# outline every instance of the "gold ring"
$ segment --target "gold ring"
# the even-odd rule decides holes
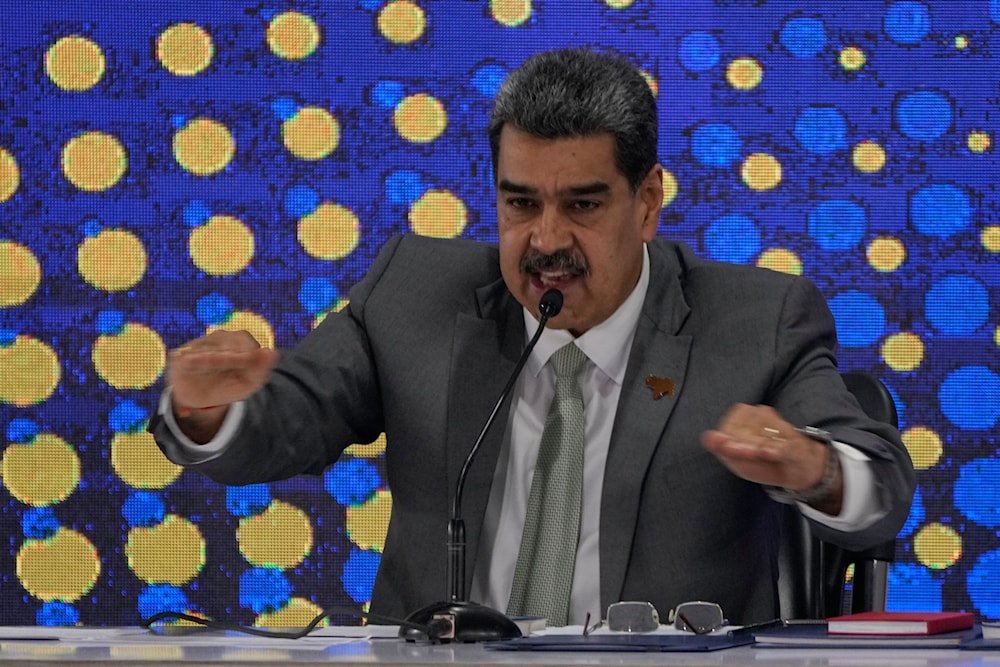
[[[774,440],[784,440],[779,430],[772,428],[768,427],[764,427],[763,430],[767,435],[770,438]]]

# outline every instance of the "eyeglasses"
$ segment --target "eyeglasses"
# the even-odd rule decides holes
[[[668,622],[672,622],[678,630],[693,632],[698,635],[707,634],[728,624],[721,607],[716,603],[701,601],[693,601],[680,604],[670,612]]]

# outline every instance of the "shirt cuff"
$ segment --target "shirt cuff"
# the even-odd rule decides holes
[[[174,452],[181,459],[173,462],[185,465],[203,463],[214,459],[221,455],[227,448],[242,422],[245,411],[245,401],[238,401],[231,404],[217,433],[211,440],[203,444],[196,443],[185,435],[177,423],[172,408],[171,389],[167,388],[161,396],[158,412],[163,419],[168,429],[176,440],[178,446]]]
[[[840,514],[834,516],[826,514],[804,503],[797,503],[800,511],[805,516],[831,528],[842,531],[854,531],[861,530],[873,524],[886,514],[886,508],[882,507],[876,490],[876,482],[871,468],[868,464],[871,459],[858,449],[842,443],[833,443],[840,460],[843,478],[843,494]]]

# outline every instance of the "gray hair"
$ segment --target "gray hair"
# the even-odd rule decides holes
[[[584,137],[607,133],[616,137],[616,167],[626,178],[633,193],[637,191],[645,176],[657,161],[658,123],[655,99],[645,78],[637,69],[621,57],[578,48],[544,52],[533,56],[506,78],[496,96],[488,131],[494,174],[497,168],[501,130],[507,124],[537,137],[548,139]]]

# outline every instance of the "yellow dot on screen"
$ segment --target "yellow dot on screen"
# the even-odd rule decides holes
[[[214,52],[212,37],[203,28],[193,23],[178,23],[167,28],[159,36],[156,43],[156,51],[157,59],[166,70],[173,74],[181,76],[193,76],[204,70],[211,62]]]
[[[428,143],[438,138],[447,126],[447,114],[441,103],[435,98],[429,95],[421,93],[404,98],[397,106],[394,111],[394,125],[396,130],[404,139],[416,143]]]
[[[188,251],[193,263],[206,274],[220,276],[233,275],[246,268],[252,259],[255,251],[255,241],[252,231],[241,221],[237,218],[225,215],[214,215],[206,223],[191,230],[188,242]]]
[[[987,250],[991,252],[1000,252],[1000,225],[987,225],[982,229],[980,239],[982,246]]]
[[[956,49],[961,50],[968,48],[969,44],[969,39],[964,35],[957,35],[954,39],[954,45]]]
[[[317,160],[327,156],[337,148],[340,138],[340,127],[336,119],[327,110],[316,107],[302,107],[290,118],[283,123],[281,129],[282,140],[287,150],[298,158],[309,160]]]
[[[994,344],[1000,347],[1000,326],[999,324],[996,328],[995,326],[994,335]]]
[[[112,292],[124,291],[130,289],[142,279],[147,267],[147,254],[141,241],[133,233],[120,229],[106,229],[93,236],[88,237],[79,245],[77,257],[77,269],[85,281],[97,289]]]
[[[381,433],[374,442],[366,444],[354,444],[348,447],[345,452],[350,455],[362,458],[376,458],[385,452],[386,444],[386,438],[385,433]]]
[[[879,171],[885,166],[886,160],[886,154],[884,148],[877,143],[869,140],[864,140],[856,144],[852,149],[852,163],[857,170],[863,173],[874,173]]]
[[[320,31],[314,20],[310,16],[294,11],[288,11],[275,16],[268,25],[266,32],[266,41],[272,53],[286,60],[301,60],[311,55],[316,49],[320,40]]]
[[[736,58],[728,64],[726,71],[726,80],[732,87],[738,90],[751,90],[757,87],[761,83],[763,75],[763,68],[757,60],[749,57]]]
[[[124,550],[129,568],[138,578],[146,583],[180,585],[188,583],[202,571],[206,561],[205,540],[197,526],[186,519],[173,515],[167,515],[161,523],[148,527],[142,526],[131,529],[128,534]]]
[[[133,488],[142,489],[161,489],[174,482],[184,469],[167,459],[156,444],[151,434],[145,431],[132,433],[115,433],[110,444],[112,467],[120,479]]]
[[[59,360],[55,352],[48,345],[32,337],[18,335],[12,344],[0,347],[0,402],[20,407],[26,407],[40,403],[49,398],[58,385],[61,375]]]
[[[427,191],[417,200],[413,203],[408,214],[408,219],[413,232],[425,236],[441,238],[453,238],[458,236],[465,230],[468,215],[466,206],[459,198],[449,191],[432,189]]]
[[[41,269],[38,260],[28,247],[12,241],[0,240],[0,307],[14,306],[23,304],[34,294],[38,287],[41,279]]]
[[[967,145],[969,150],[974,153],[980,154],[986,152],[991,148],[992,142],[991,135],[987,132],[978,130],[969,132],[967,139]]]
[[[345,510],[345,528],[353,544],[364,550],[382,553],[384,549],[386,533],[392,508],[392,500],[391,493],[387,490],[379,490],[363,504],[358,506],[348,506]]]
[[[116,389],[142,389],[150,386],[159,378],[165,367],[166,347],[159,335],[144,325],[136,323],[126,323],[119,333],[101,335],[95,342],[91,356],[96,371],[103,380]]]
[[[866,63],[866,56],[863,50],[854,46],[848,46],[841,50],[838,57],[839,64],[845,71],[856,71],[862,68]]]
[[[260,567],[276,567],[284,569],[298,566],[311,553],[313,544],[313,530],[309,517],[299,508],[282,501],[275,500],[260,514],[240,519],[237,535],[240,550],[246,560],[252,565]]]
[[[60,39],[47,50],[45,61],[45,69],[50,80],[61,89],[68,91],[85,91],[99,82],[105,71],[105,58],[100,46],[85,37],[72,35]]]
[[[762,153],[755,153],[748,156],[743,163],[741,170],[742,179],[749,188],[755,191],[765,191],[775,188],[782,180],[782,168],[780,162],[770,154]]]
[[[6,201],[12,197],[19,187],[20,181],[20,171],[16,160],[12,154],[5,149],[0,148],[0,202]]]
[[[910,332],[901,332],[887,337],[882,345],[881,352],[883,359],[887,365],[895,371],[906,372],[916,369],[924,359],[925,347],[923,342],[918,335]]]
[[[623,9],[632,6],[634,0],[605,0],[605,4],[609,7],[613,9]]]
[[[393,0],[382,7],[378,14],[377,21],[379,32],[389,41],[399,44],[406,44],[414,42],[422,36],[426,27],[426,16],[424,11],[417,3],[410,0]]]
[[[234,139],[228,128],[222,123],[206,118],[197,118],[189,122],[173,136],[173,152],[175,159],[180,166],[191,173],[198,175],[208,175],[216,173],[226,167],[233,158],[236,148]]]
[[[531,0],[490,0],[489,5],[491,15],[499,24],[509,27],[515,27],[521,25],[530,18],[532,11],[532,5]]]
[[[663,193],[662,206],[666,207],[667,206],[674,201],[678,193],[678,184],[675,175],[671,172],[665,169],[661,178]]]
[[[916,426],[905,429],[901,434],[901,438],[912,460],[915,470],[925,470],[937,464],[943,452],[942,440],[936,432],[924,426]]]
[[[350,209],[334,203],[324,202],[312,212],[302,217],[297,225],[297,238],[300,244],[308,254],[319,259],[334,260],[347,256],[356,248],[360,235],[358,218]]]
[[[906,249],[902,241],[894,237],[881,236],[874,239],[870,242],[866,250],[866,257],[870,266],[878,272],[891,272],[897,270],[906,260]]]
[[[101,569],[100,558],[94,546],[84,535],[66,528],[61,528],[51,537],[39,540],[26,540],[18,552],[16,560],[16,572],[22,586],[34,597],[44,601],[75,602],[89,592],[97,582]]]
[[[292,627],[301,628],[309,625],[312,620],[322,614],[323,609],[311,601],[297,597],[291,597],[286,604],[276,611],[260,613],[254,621],[254,627]],[[324,618],[317,627],[328,627],[329,619]],[[289,658],[272,662],[290,662]]]
[[[66,178],[79,189],[90,192],[104,191],[116,185],[128,168],[128,157],[125,149],[116,137],[102,132],[89,131],[80,134],[68,141],[62,150],[61,161],[62,170]]]
[[[336,301],[332,307],[325,311],[318,313],[313,320],[311,328],[315,328],[331,313],[335,313],[340,311],[348,305],[350,299],[342,298]]]
[[[235,311],[225,323],[206,327],[206,335],[216,330],[235,331],[245,331],[251,334],[260,346],[273,349],[275,344],[274,333],[272,327],[266,319],[255,313],[244,311]]]
[[[792,251],[784,248],[772,248],[766,250],[760,254],[757,260],[756,265],[760,267],[783,273],[794,275],[802,275],[803,267],[802,262],[798,255]]]
[[[12,443],[8,445],[0,462],[0,475],[9,493],[23,503],[36,507],[45,507],[65,500],[78,486],[80,479],[80,461],[73,447],[57,435],[41,432],[30,444]]]
[[[961,538],[953,528],[939,523],[929,523],[921,528],[913,539],[913,548],[918,561],[931,570],[944,570],[955,565],[962,556],[962,547]]]
[[[640,70],[641,75],[642,75],[650,89],[650,90],[654,97],[658,97],[659,88],[657,80],[649,73],[644,70]]]

